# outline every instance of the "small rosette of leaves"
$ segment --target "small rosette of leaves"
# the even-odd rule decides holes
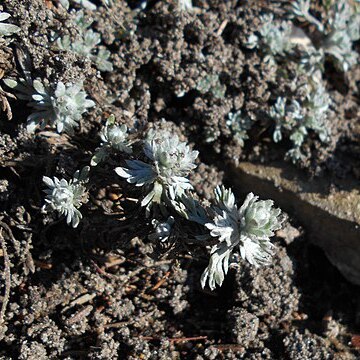
[[[271,118],[275,121],[275,128],[273,134],[273,138],[274,142],[278,142],[282,140],[284,132],[293,143],[293,147],[286,153],[294,163],[304,158],[301,148],[306,139],[309,129],[318,134],[320,140],[325,143],[329,141],[330,135],[327,124],[328,118],[328,112],[330,107],[331,101],[330,97],[323,85],[320,83],[316,85],[308,85],[308,95],[301,105],[297,100],[289,100],[283,97],[279,97],[276,102],[271,108],[269,114]]]
[[[318,46],[318,50],[309,54],[305,52],[303,61],[307,66],[311,62],[318,62],[312,66],[321,67],[325,57],[334,62],[335,66],[341,71],[347,72],[353,66],[358,63],[358,54],[353,48],[353,42],[360,40],[360,12],[358,6],[347,0],[334,1],[328,10],[330,14],[326,27],[314,16],[310,12],[310,0],[298,0],[292,3],[292,15],[296,17],[300,20],[315,25],[320,34],[317,40]]]
[[[234,138],[241,148],[242,147],[243,147],[246,139],[247,140],[249,138],[247,133],[251,128],[253,124],[253,121],[248,116],[244,116],[241,111],[238,111],[234,113],[230,112],[228,115],[228,118],[226,122],[226,124],[229,128]]]
[[[4,79],[5,84],[14,89],[18,98],[29,101],[28,105],[34,109],[34,112],[27,117],[27,131],[34,132],[37,127],[44,129],[47,125],[56,128],[59,133],[64,132],[72,134],[75,127],[77,127],[82,116],[87,110],[95,105],[93,101],[87,98],[87,94],[83,89],[83,83],[79,82],[75,84],[65,84],[60,81],[54,90],[49,87],[44,85],[40,79],[35,79],[34,81],[21,79],[17,80],[11,79]]]
[[[145,186],[151,189],[141,203],[142,206],[171,201],[177,196],[181,196],[188,189],[193,189],[186,175],[197,166],[194,163],[198,155],[198,151],[193,151],[186,143],[179,140],[178,136],[162,130],[155,131],[151,131],[144,143],[143,149],[147,162],[139,160],[126,160],[127,167],[119,167],[115,169],[117,174],[136,186]]]
[[[248,194],[242,206],[238,208],[235,203],[235,198],[231,190],[221,186],[216,189],[215,194],[216,203],[214,207],[215,214],[212,222],[206,223],[205,226],[210,232],[211,236],[217,238],[219,242],[212,247],[210,261],[208,266],[203,273],[201,279],[202,288],[208,283],[211,290],[215,289],[216,285],[221,286],[228,271],[230,257],[233,251],[238,247],[242,258],[247,260],[248,262],[256,267],[270,264],[275,248],[270,239],[281,226],[284,219],[281,215],[281,210],[273,207],[273,201],[269,200],[263,201],[258,199],[258,197],[251,193]]]
[[[283,21],[279,23],[275,23],[273,14],[266,14],[260,17],[261,24],[262,24],[258,31],[258,35],[252,34],[248,39],[246,46],[251,49],[255,48],[259,49],[267,55],[265,58],[266,61],[273,61],[273,56],[279,55],[283,56],[284,55],[291,50],[293,46],[290,40],[292,30],[292,26],[291,22]]]
[[[207,74],[205,77],[200,80],[199,81],[196,86],[196,90],[197,90],[202,94],[211,93],[215,98],[219,98],[220,99],[224,98],[226,91],[226,86],[221,83],[220,80],[219,76],[216,74]]]
[[[91,160],[91,165],[94,166],[98,165],[101,162],[108,158],[109,155],[114,152],[123,152],[128,154],[132,153],[131,143],[128,138],[128,130],[126,125],[116,125],[114,115],[111,115],[107,120],[105,125],[100,132],[100,137],[102,141],[101,146],[97,148],[94,155]]]
[[[80,171],[76,171],[72,180],[68,181],[65,179],[59,179],[56,177],[51,178],[44,176],[43,181],[47,188],[43,191],[46,193],[45,204],[43,208],[45,211],[50,210],[58,212],[60,216],[65,216],[67,224],[75,228],[79,225],[79,223],[82,218],[82,213],[78,210],[87,200],[85,184],[88,182],[89,167],[85,167]]]
[[[113,71],[113,66],[109,58],[111,54],[109,50],[98,46],[101,41],[101,34],[89,28],[93,22],[86,19],[83,11],[78,11],[75,18],[75,23],[79,28],[79,35],[72,41],[69,35],[65,35],[61,38],[57,38],[57,45],[60,49],[73,52],[82,57],[89,58],[96,66],[101,71]]]

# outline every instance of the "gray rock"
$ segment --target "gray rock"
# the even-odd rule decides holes
[[[291,165],[283,164],[254,164],[242,162],[237,167],[233,166],[229,178],[232,182],[233,188],[245,193],[252,191],[263,198],[272,198],[278,206],[301,221],[304,228],[308,233],[312,242],[323,249],[331,262],[337,267],[348,280],[360,286],[360,202],[359,183],[348,179],[336,180],[336,190],[329,179],[319,178],[310,180],[301,172]]]

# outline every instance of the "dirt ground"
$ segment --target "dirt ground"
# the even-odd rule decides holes
[[[9,99],[12,112],[12,121],[2,111],[0,125],[0,264],[1,268],[0,359],[248,359],[360,359],[360,289],[346,280],[330,263],[322,251],[311,244],[305,227],[290,213],[284,228],[278,232],[274,241],[278,250],[271,266],[255,269],[239,257],[221,288],[212,292],[201,288],[200,276],[208,261],[207,251],[186,247],[180,238],[176,244],[158,244],[147,239],[153,228],[137,201],[141,195],[140,190],[120,179],[112,169],[125,160],[118,154],[91,172],[89,202],[82,207],[84,218],[77,229],[72,229],[54,214],[43,214],[41,208],[44,202],[42,176],[70,177],[75,170],[87,165],[100,142],[98,132],[108,115],[114,114],[118,122],[135,128],[139,137],[150,127],[166,127],[179,134],[200,152],[198,164],[191,176],[197,195],[211,200],[213,189],[223,180],[227,161],[235,163],[242,160],[261,162],[283,159],[288,144],[274,144],[271,140],[270,120],[266,114],[278,95],[295,91],[291,85],[294,79],[281,77],[278,69],[270,69],[259,53],[244,47],[245,40],[258,28],[260,14],[271,11],[280,19],[286,17],[286,1],[193,0],[196,12],[178,11],[176,1],[149,1],[145,10],[139,11],[137,1],[117,1],[110,11],[98,1],[96,11],[84,10],[94,21],[93,28],[102,35],[102,45],[111,51],[112,72],[101,72],[88,60],[68,51],[59,50],[52,40],[51,33],[74,36],[78,30],[70,14],[54,0],[4,0],[1,4],[21,30],[8,47],[0,48],[0,67],[4,78],[20,75],[19,52],[27,52],[31,60],[33,78],[39,77],[48,83],[83,80],[87,95],[97,103],[83,118],[79,129],[71,136],[46,129],[31,136],[25,129],[26,118],[32,110],[21,100]],[[332,140],[325,146],[312,134],[306,145],[306,156],[298,166],[309,176],[360,177],[360,115],[359,98],[360,68],[359,63],[345,74],[338,74],[327,64],[326,87],[333,101],[329,118]],[[255,122],[243,147],[239,146],[226,125],[227,114],[241,109]],[[203,93],[197,89],[199,80],[218,74],[221,85],[227,89],[220,97],[214,90]],[[276,64],[292,73],[291,63]]]

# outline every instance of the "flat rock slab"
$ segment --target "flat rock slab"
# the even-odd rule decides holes
[[[275,163],[268,165],[243,162],[236,166],[231,166],[229,181],[238,192],[243,193],[252,192],[264,199],[270,198],[274,200],[278,206],[299,220],[309,235],[309,239],[324,250],[329,259],[350,282],[360,285],[360,182],[349,180],[336,180],[336,186],[328,179],[318,178],[310,180],[300,171],[291,165]]]

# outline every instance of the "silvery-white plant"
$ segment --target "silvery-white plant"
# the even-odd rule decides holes
[[[318,83],[310,88],[307,95],[305,103],[306,110],[305,121],[305,126],[310,129],[314,131],[318,134],[321,141],[326,142],[328,141],[330,136],[326,122],[328,117],[328,113],[330,108],[331,102],[330,96],[322,83]]]
[[[315,80],[321,81],[324,68],[325,54],[322,48],[317,49],[312,46],[310,46],[302,52],[300,63],[300,69],[306,74],[311,77]]]
[[[78,36],[72,41],[69,35],[65,35],[61,38],[57,38],[57,44],[60,49],[73,52],[83,57],[89,58],[96,66],[101,71],[113,71],[113,66],[109,59],[111,54],[109,50],[98,46],[101,41],[101,34],[89,28],[93,21],[86,18],[83,11],[77,11],[74,22],[80,29]]]
[[[5,84],[18,92],[17,96],[21,99],[30,101],[28,105],[34,109],[34,112],[27,117],[27,130],[33,133],[38,126],[43,129],[48,125],[56,128],[59,133],[63,132],[72,133],[74,128],[77,127],[82,116],[87,110],[95,105],[94,101],[87,98],[87,95],[83,88],[82,82],[65,84],[61,81],[57,83],[55,90],[45,86],[39,78],[32,81],[28,78],[27,80],[21,79],[17,80],[11,79],[4,79]]]
[[[253,122],[250,118],[250,117],[243,115],[241,111],[238,111],[234,113],[230,112],[228,115],[228,118],[226,122],[226,124],[229,128],[240,147],[243,147],[244,145],[245,140],[248,139],[248,130],[250,130],[253,124]]]
[[[2,6],[0,6],[0,50],[3,46],[7,46],[12,40],[10,36],[19,32],[22,29],[16,25],[5,22],[12,16],[8,13],[2,11]],[[14,98],[14,95],[11,94],[3,89],[0,84],[0,97],[1,101],[0,112],[5,112],[9,120],[12,119],[12,113],[10,105],[8,98]]]
[[[187,144],[179,140],[178,136],[167,131],[163,130],[151,130],[143,144],[144,153],[148,162],[137,160],[126,160],[127,167],[119,167],[115,169],[117,174],[136,186],[143,186],[150,187],[150,191],[142,201],[140,205],[145,206],[155,203],[161,203],[168,200],[175,199],[176,196],[180,196],[188,189],[193,189],[186,175],[197,166],[194,163],[198,155],[198,151],[191,150]]]
[[[331,102],[330,97],[322,83],[314,84],[309,83],[307,87],[308,91],[305,101],[301,104],[295,100],[289,101],[283,97],[279,97],[274,105],[270,110],[269,114],[275,121],[275,129],[273,133],[273,138],[274,142],[278,142],[282,140],[282,132],[286,131],[293,144],[293,148],[289,150],[287,154],[293,162],[297,162],[304,157],[300,149],[305,140],[308,135],[308,130],[314,131],[324,143],[328,141],[330,136],[327,124],[328,114]]]
[[[301,21],[306,21],[316,26],[319,31],[323,32],[324,30],[324,25],[315,17],[310,13],[310,0],[297,0],[292,3],[292,14],[298,17]]]
[[[342,70],[346,72],[354,65],[358,63],[358,53],[353,48],[353,42],[360,40],[360,14],[359,9],[357,9],[346,0],[339,0],[334,3],[332,11],[334,16],[329,21],[330,30],[326,34],[322,46],[324,49],[325,53],[334,59],[336,65]]]
[[[9,36],[10,36],[20,31],[21,30],[20,27],[17,26],[13,24],[6,23],[5,21],[11,17],[12,16],[8,13],[1,11],[0,12],[0,40],[1,42],[2,37]]]
[[[91,10],[96,10],[97,8],[95,4],[88,0],[71,0],[72,2],[81,6],[86,9]],[[70,1],[68,0],[59,0],[60,4],[66,9],[68,10],[70,6]]]
[[[300,104],[296,100],[292,100],[290,104],[287,103],[287,99],[283,97],[278,97],[275,104],[271,108],[269,114],[275,121],[275,128],[273,134],[273,138],[274,142],[278,142],[282,140],[282,130],[285,129],[289,131],[293,130],[299,123],[303,116],[302,110]]]
[[[115,115],[111,115],[107,120],[105,125],[100,132],[100,137],[102,141],[100,147],[96,149],[95,153],[91,160],[91,165],[94,166],[98,165],[102,161],[103,161],[113,152],[123,152],[129,154],[133,153],[132,152],[131,142],[128,138],[128,130],[125,124],[119,125],[121,126],[115,124]]]
[[[353,48],[353,42],[359,40],[360,36],[351,37],[348,31],[344,29],[335,31],[327,36],[324,42],[324,52],[328,55],[332,56],[335,62],[335,65],[341,70],[345,72],[358,63],[358,54]],[[356,25],[360,26],[360,21],[358,21]]]
[[[138,1],[137,2],[137,6],[136,4],[135,10],[140,10],[140,11],[144,10],[147,6],[148,2],[148,0],[140,0]],[[124,0],[101,0],[102,4],[106,6],[107,7],[111,7],[115,5],[117,3],[122,1]]]
[[[189,11],[193,10],[193,7],[192,0],[178,0],[180,9],[184,11]]]
[[[85,185],[88,181],[89,167],[87,166],[80,171],[76,171],[72,180],[68,181],[65,179],[59,179],[56,177],[51,178],[44,176],[43,181],[47,188],[43,191],[46,193],[45,204],[43,208],[44,211],[50,210],[58,212],[62,216],[63,214],[66,218],[66,222],[74,228],[76,228],[82,218],[82,213],[78,210],[87,200],[86,186]]]
[[[267,54],[265,60],[272,61],[272,56],[279,55],[284,55],[291,50],[293,46],[290,40],[292,30],[292,26],[291,22],[283,21],[279,23],[275,22],[273,14],[267,14],[260,17],[260,20],[262,24],[258,31],[259,35],[252,34],[248,39],[246,46],[251,49],[256,48],[260,49]]]
[[[220,79],[218,74],[207,74],[206,76],[198,81],[196,85],[196,89],[203,94],[205,94],[209,92],[216,98],[224,98],[224,97],[226,90],[226,86],[221,83]]]
[[[346,72],[354,65],[358,62],[358,54],[353,48],[353,42],[360,40],[360,13],[359,9],[347,0],[334,1],[331,11],[332,15],[329,20],[326,27],[310,13],[310,0],[298,0],[292,3],[292,9],[293,15],[304,21],[314,24],[322,35],[318,41],[319,50],[317,59],[320,60],[319,56],[322,53],[334,61],[335,65],[341,70]]]
[[[110,7],[114,5],[118,0],[101,0],[102,3],[106,6]]]
[[[210,231],[211,236],[218,239],[218,243],[213,246],[211,250],[211,256],[208,267],[204,271],[201,278],[201,284],[203,288],[208,283],[211,290],[215,289],[216,285],[221,286],[228,271],[229,266],[230,256],[237,247],[240,252],[241,257],[256,267],[269,264],[275,251],[275,246],[271,243],[270,238],[274,235],[276,230],[280,229],[284,218],[281,214],[281,210],[273,207],[273,200],[260,200],[252,193],[248,194],[243,204],[239,209],[235,202],[235,197],[231,190],[220,186],[215,189],[215,213],[213,221],[205,224],[206,228]]]

